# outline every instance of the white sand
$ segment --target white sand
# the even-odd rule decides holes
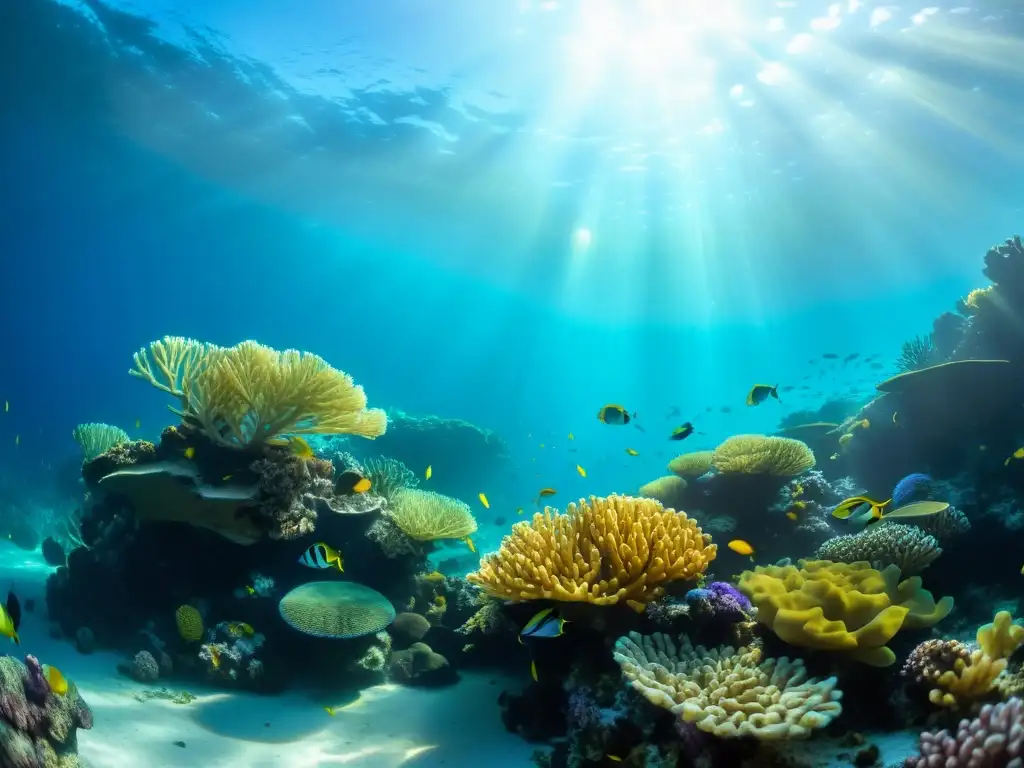
[[[51,569],[37,556],[6,544],[0,545],[0,585],[11,584],[23,602],[34,597],[36,612],[25,614],[20,634],[23,646],[3,649],[11,655],[35,654],[42,662],[54,665],[75,682],[94,713],[94,729],[79,732],[79,751],[92,768],[227,768],[311,768],[349,764],[363,768],[415,767],[476,768],[485,763],[496,768],[529,766],[533,746],[504,730],[496,698],[503,689],[524,683],[480,674],[464,674],[457,686],[428,690],[385,685],[363,691],[357,700],[320,701],[295,692],[273,697],[217,692],[171,683],[171,691],[187,690],[199,697],[192,704],[178,705],[162,700],[137,701],[132,696],[150,688],[117,675],[116,665],[124,659],[112,653],[79,654],[71,643],[50,639],[45,618],[44,582]],[[335,705],[334,717],[324,710],[326,703]]]

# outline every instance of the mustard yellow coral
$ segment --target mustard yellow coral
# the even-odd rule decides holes
[[[946,707],[955,707],[967,700],[976,700],[986,696],[997,686],[997,680],[1007,667],[1007,660],[1024,641],[1024,627],[1014,624],[1011,616],[1006,610],[996,614],[992,623],[984,625],[978,629],[976,636],[978,648],[972,652],[968,660],[957,659],[952,670],[944,671],[936,681],[937,687],[930,691],[929,698],[933,704]]]
[[[233,347],[225,348],[179,337],[165,337],[134,354],[135,366],[130,373],[177,397],[182,407],[178,413],[201,429],[212,441],[227,445],[244,445],[262,443],[280,434],[354,434],[370,438],[385,434],[387,415],[381,409],[368,409],[365,392],[349,375],[333,368],[319,356],[294,350],[278,351],[253,341],[245,341]]]
[[[824,727],[841,714],[841,692],[836,689],[836,678],[809,679],[802,660],[784,658],[762,659],[760,649],[723,647],[709,650],[699,646],[693,647],[687,637],[680,637],[678,644],[669,636],[659,633],[649,636],[632,632],[615,643],[614,657],[629,684],[653,704],[668,710],[700,729],[719,737],[752,737],[769,740],[809,737],[813,730]]]
[[[815,457],[811,449],[803,442],[789,438],[760,435],[737,435],[727,439],[713,451],[712,462],[715,469],[724,474],[761,474],[788,477],[796,476],[814,467]]]
[[[667,475],[651,481],[640,487],[638,495],[642,497],[654,499],[665,506],[674,508],[681,505],[684,493],[688,486],[687,481],[677,475]]]
[[[902,627],[915,628],[930,626],[945,617],[953,607],[953,598],[945,597],[936,603],[931,593],[922,588],[919,576],[900,581],[900,569],[892,564],[879,572],[865,562],[848,564],[817,560],[801,562],[796,566],[774,566],[758,567],[741,575],[738,587],[758,609],[757,619],[772,629],[781,639],[794,645],[818,649],[849,652],[856,659],[874,666],[889,666],[895,661],[895,655],[886,645]]]
[[[532,521],[516,523],[498,551],[482,558],[479,570],[468,575],[468,580],[496,597],[516,601],[543,599],[608,605],[625,602],[638,609],[661,595],[667,582],[693,578],[703,573],[718,549],[687,514],[666,508],[655,500],[614,495],[570,503],[563,515],[550,508],[534,515]]]
[[[703,475],[712,468],[713,451],[697,451],[682,454],[671,460],[668,465],[668,470],[676,475],[686,478],[694,478]]]
[[[472,535],[477,529],[477,523],[468,505],[456,499],[433,492],[410,487],[406,487],[395,492],[389,501],[390,505],[386,513],[409,538],[420,541],[429,541],[449,538],[460,539]]]

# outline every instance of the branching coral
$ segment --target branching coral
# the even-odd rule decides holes
[[[997,680],[1006,668],[1007,660],[1024,641],[1024,627],[1013,624],[1011,614],[1003,611],[996,614],[992,623],[984,625],[978,629],[976,639],[978,646],[966,659],[961,657],[954,659],[952,666],[939,674],[934,680],[935,687],[929,692],[929,700],[935,705],[945,707],[957,707],[967,702],[984,698],[997,688]]]
[[[771,628],[781,639],[794,645],[818,649],[849,652],[856,659],[874,666],[889,666],[895,661],[895,654],[885,645],[902,627],[915,628],[930,626],[945,617],[953,607],[953,598],[945,597],[936,603],[931,593],[921,588],[921,578],[913,577],[900,581],[900,569],[892,564],[879,572],[865,562],[846,564],[814,559],[813,561],[800,561],[799,565],[758,567],[741,575],[738,588],[747,595],[758,610],[757,620]]]
[[[688,478],[700,477],[712,468],[713,451],[697,451],[682,454],[671,460],[668,465],[668,470],[681,477]]]
[[[798,440],[788,438],[759,435],[737,435],[727,439],[713,451],[712,462],[715,469],[724,474],[768,475],[790,477],[798,475],[814,467],[815,459],[813,452],[806,444]]]
[[[83,452],[83,461],[89,462],[117,445],[130,442],[130,437],[126,432],[118,427],[102,423],[86,423],[76,426],[73,432],[73,437]]]
[[[518,522],[504,539],[498,552],[484,556],[477,571],[466,578],[495,597],[516,601],[540,599],[610,605],[625,601],[637,610],[661,595],[667,582],[694,578],[704,572],[718,549],[687,514],[666,508],[655,500],[612,495],[569,504],[564,515],[549,507],[529,521]]]
[[[1015,697],[1004,703],[984,706],[976,719],[962,719],[954,733],[944,729],[936,733],[925,732],[920,735],[919,755],[906,758],[904,768],[1019,768],[1024,762],[1024,701]]]
[[[893,523],[885,523],[872,526],[858,533],[831,538],[821,545],[815,555],[818,559],[849,563],[868,560],[874,568],[881,570],[889,565],[896,565],[903,574],[909,575],[918,573],[932,563],[942,552],[937,540],[917,527]]]
[[[841,714],[841,692],[836,689],[836,678],[809,679],[802,661],[785,658],[762,659],[759,649],[723,647],[711,650],[698,646],[694,648],[687,637],[681,637],[678,645],[667,635],[657,633],[648,637],[635,632],[616,641],[614,656],[630,685],[653,704],[665,708],[704,731],[719,737],[754,737],[767,740],[803,738],[810,736],[813,730],[824,727]]]
[[[419,541],[429,541],[448,538],[461,539],[471,535],[477,530],[477,524],[468,505],[456,499],[440,494],[415,488],[403,488],[395,493],[390,500],[390,506],[386,513],[409,538]]]
[[[368,409],[364,391],[346,374],[333,368],[317,355],[291,350],[280,352],[253,341],[245,341],[233,347],[224,348],[178,337],[166,337],[135,353],[135,366],[130,373],[177,397],[181,404],[180,416],[200,426],[209,439],[224,445],[239,446],[263,443],[281,434],[354,434],[371,438],[385,434],[387,415],[379,409]]]

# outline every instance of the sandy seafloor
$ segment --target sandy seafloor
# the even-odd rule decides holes
[[[365,690],[355,699],[324,700],[293,692],[274,697],[206,690],[190,684],[167,686],[173,691],[187,690],[198,698],[187,706],[156,699],[141,702],[134,696],[161,686],[145,686],[117,674],[116,665],[126,659],[110,651],[81,655],[71,642],[51,639],[45,614],[45,579],[52,570],[37,553],[28,553],[5,543],[0,546],[0,579],[15,590],[23,602],[35,598],[36,609],[23,617],[20,649],[12,645],[4,651],[21,657],[28,652],[57,667],[76,684],[94,713],[94,728],[78,732],[80,754],[91,768],[242,768],[311,768],[346,765],[362,768],[480,768],[527,768],[537,747],[504,730],[497,701],[500,691],[530,682],[481,672],[464,673],[456,686],[430,690],[384,685]],[[790,746],[817,768],[851,765],[836,755],[852,752],[832,740],[815,740]],[[865,734],[882,749],[882,765],[894,764],[913,751],[914,734]],[[337,704],[333,718],[324,709],[324,704]]]

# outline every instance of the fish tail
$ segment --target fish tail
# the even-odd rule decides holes
[[[342,573],[344,572],[344,570],[342,562],[340,558],[339,558],[334,562],[337,566],[338,571]]]

